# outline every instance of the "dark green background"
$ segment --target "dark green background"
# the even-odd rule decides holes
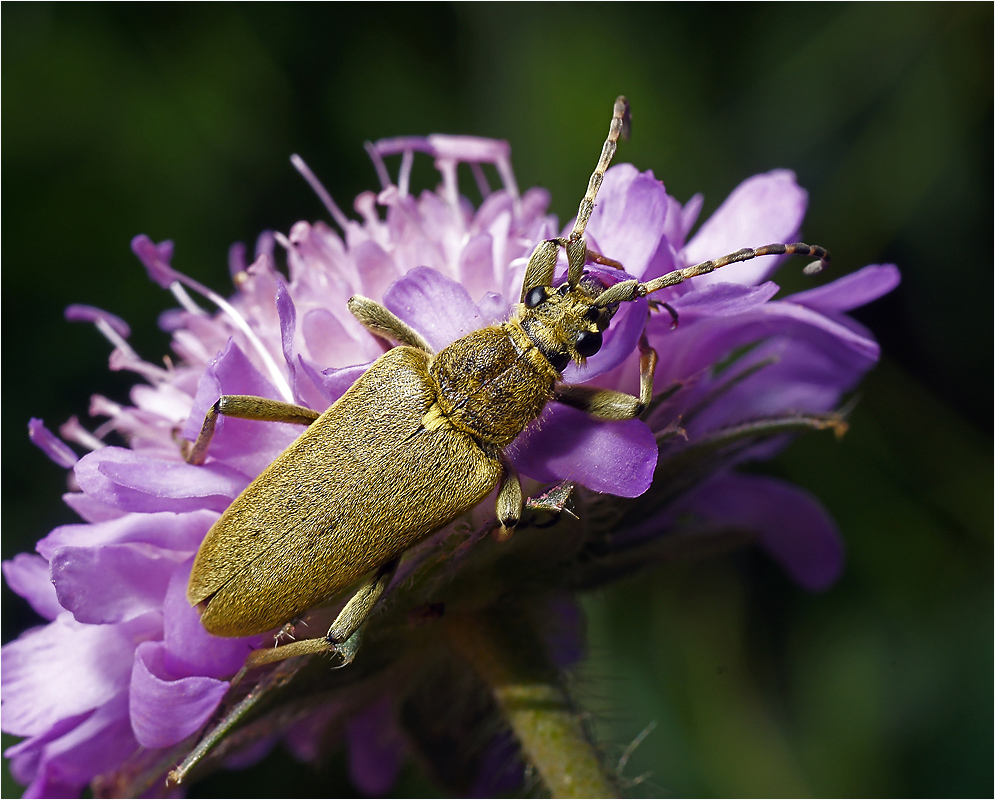
[[[652,773],[633,793],[691,795],[988,795],[992,794],[992,339],[992,5],[986,4],[702,6],[610,5],[5,5],[2,9],[2,169],[4,262],[3,559],[73,516],[59,502],[65,475],[26,441],[26,420],[39,415],[54,429],[74,412],[84,418],[92,392],[123,401],[132,377],[105,369],[109,347],[91,327],[64,323],[62,309],[73,301],[98,305],[127,319],[135,348],[153,362],[169,347],[154,321],[172,297],[148,281],[127,245],[136,232],[176,241],[175,267],[226,292],[228,244],[325,213],[287,159],[300,152],[346,210],[357,192],[377,186],[362,141],[398,134],[463,133],[509,139],[520,186],[548,186],[561,221],[572,215],[604,136],[613,98],[625,92],[633,103],[634,131],[619,157],[656,173],[679,200],[704,191],[706,216],[744,177],[780,166],[794,169],[811,196],[804,237],[832,249],[836,274],[888,260],[901,266],[904,282],[894,294],[858,315],[880,337],[886,357],[864,384],[847,438],[809,436],[766,469],[817,492],[838,520],[848,545],[848,572],[835,588],[817,597],[803,593],[758,555],[659,569],[588,599],[591,657],[575,681],[607,749],[616,758],[651,720],[658,724],[625,767],[628,778]],[[199,787],[222,794],[347,794],[341,758],[318,777],[282,763]],[[4,589],[4,641],[33,622],[29,608]],[[428,791],[409,770],[399,792]],[[432,177],[426,158],[415,176]],[[784,271],[784,286],[803,285]]]

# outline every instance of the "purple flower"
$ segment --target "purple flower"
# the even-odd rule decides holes
[[[99,776],[134,774],[124,768],[146,751],[180,745],[209,721],[249,652],[272,638],[222,639],[207,635],[184,595],[194,553],[219,514],[300,432],[291,426],[222,418],[203,467],[183,462],[177,441],[194,439],[207,410],[221,394],[254,394],[325,410],[383,351],[383,345],[350,315],[346,303],[356,292],[379,300],[438,349],[477,328],[508,319],[518,298],[527,260],[538,241],[560,233],[541,188],[518,194],[506,143],[467,137],[432,136],[381,141],[370,148],[383,188],[356,197],[357,222],[343,214],[299,158],[294,163],[314,186],[341,232],[324,223],[298,222],[287,234],[261,235],[251,264],[238,244],[229,255],[235,294],[226,299],[172,268],[173,246],[137,236],[131,245],[153,279],[176,296],[179,307],[160,317],[177,357],[162,367],[144,360],[127,344],[128,325],[105,311],[73,305],[66,318],[94,322],[114,346],[109,365],[141,376],[126,407],[95,395],[89,412],[106,420],[91,432],[73,418],[56,435],[32,419],[29,436],[54,462],[73,470],[78,490],[63,497],[83,521],[54,529],[35,549],[2,565],[8,584],[49,621],[2,648],[3,731],[25,738],[7,751],[13,774],[33,797],[74,795]],[[648,325],[646,300],[623,305],[606,334],[604,348],[582,368],[570,365],[564,379],[635,392],[638,385],[638,341],[643,329],[660,356],[655,385],[660,401],[644,420],[605,422],[553,402],[507,451],[535,495],[546,484],[572,480],[589,490],[580,499],[589,510],[615,503],[622,521],[585,571],[548,579],[538,592],[533,578],[505,581],[543,604],[563,625],[541,632],[553,663],[565,666],[582,655],[576,604],[562,591],[600,582],[677,534],[704,537],[718,529],[744,530],[804,587],[822,590],[842,568],[842,545],[833,523],[814,499],[783,482],[734,472],[743,460],[771,457],[798,428],[824,421],[879,357],[876,342],[846,312],[889,291],[899,281],[895,266],[876,266],[781,300],[769,278],[778,261],[770,257],[736,265],[654,294]],[[702,199],[680,205],[653,176],[624,163],[609,170],[587,230],[590,247],[623,263],[626,274],[643,280],[751,245],[797,238],[807,198],[787,170],[747,179],[689,241]],[[387,790],[408,751],[428,752],[408,714],[402,726],[397,709],[411,698],[392,678],[387,690],[333,695],[225,755],[230,765],[257,759],[280,738],[302,759],[317,758],[320,743],[345,738],[355,784],[373,794]],[[486,531],[494,506],[487,500],[466,519],[434,536],[419,550],[447,576],[476,568],[466,530]],[[509,738],[502,732],[482,757],[467,760],[464,790],[517,780]],[[415,152],[431,154],[443,180],[436,191],[412,195],[407,178]],[[459,163],[469,163],[485,198],[478,209],[460,195],[455,174]],[[416,626],[418,604],[413,601],[392,612]],[[401,154],[400,177],[392,182],[383,158]],[[491,191],[482,164],[494,166],[503,188]],[[129,447],[103,446],[111,431],[124,436]],[[420,564],[413,559],[405,584],[417,587]],[[609,283],[621,279],[613,270],[592,266]],[[79,458],[66,441],[90,451]]]

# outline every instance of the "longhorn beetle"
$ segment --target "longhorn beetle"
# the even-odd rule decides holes
[[[602,337],[619,305],[730,264],[769,254],[807,254],[819,259],[805,268],[809,274],[829,262],[825,249],[800,243],[749,248],[644,282],[628,279],[607,287],[584,269],[588,261],[620,268],[618,263],[587,248],[584,236],[604,174],[628,125],[628,102],[621,96],[615,102],[609,134],[569,235],[540,242],[528,261],[519,303],[508,321],[474,331],[436,353],[420,335],[378,302],[356,295],[349,302],[349,310],[374,334],[396,342],[326,412],[254,396],[223,395],[208,412],[196,442],[184,442],[183,457],[192,464],[204,463],[218,415],[307,425],[306,431],[242,492],[209,530],[197,554],[188,585],[187,600],[201,609],[201,622],[211,634],[234,637],[254,635],[278,628],[372,572],[372,576],[344,606],[325,636],[252,653],[246,667],[301,654],[335,650],[362,627],[386,589],[405,550],[478,504],[498,485],[496,505],[503,538],[511,535],[523,509],[522,488],[503,451],[554,399],[611,421],[636,418],[651,400],[657,354],[641,336],[639,397],[607,389],[562,383],[562,372],[572,360],[581,365],[602,346]],[[552,286],[559,249],[565,249],[568,266],[566,282]]]

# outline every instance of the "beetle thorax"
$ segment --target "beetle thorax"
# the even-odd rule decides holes
[[[532,421],[536,418],[553,395],[553,386],[558,376],[524,334],[515,320],[477,330],[457,340],[440,352],[433,360],[430,370],[438,385],[438,408],[435,419],[471,435],[480,443],[500,448],[508,444]]]

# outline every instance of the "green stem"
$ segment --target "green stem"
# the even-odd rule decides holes
[[[452,643],[490,687],[497,703],[517,738],[525,756],[538,772],[552,796],[560,798],[619,797],[618,788],[613,775],[607,770],[580,717],[563,687],[556,669],[549,664],[541,644],[533,640],[530,629],[523,630],[524,615],[515,615],[516,623],[492,614],[453,616],[449,621],[447,629]]]

